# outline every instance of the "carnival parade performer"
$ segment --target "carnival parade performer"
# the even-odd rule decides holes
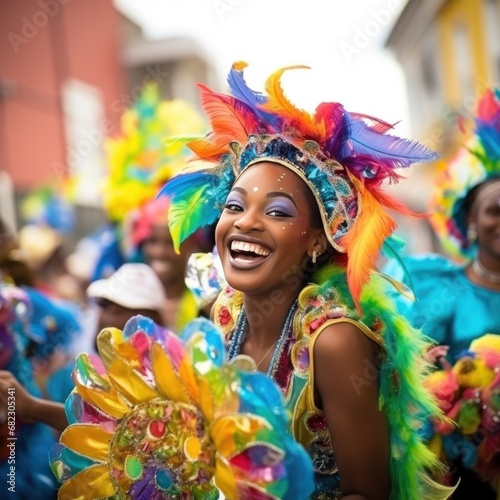
[[[435,340],[442,347],[430,352],[446,356],[449,363],[457,365],[455,371],[464,366],[471,355],[469,345],[479,338],[489,334],[500,335],[500,90],[490,88],[479,100],[475,117],[474,133],[448,164],[443,164],[436,180],[435,193],[430,206],[431,221],[444,249],[452,259],[439,255],[423,255],[404,258],[407,275],[391,264],[386,269],[393,277],[412,285],[416,298],[414,303],[398,296],[398,308],[413,324]],[[466,436],[467,446],[447,446],[446,459],[452,462],[462,479],[453,498],[496,498],[499,485],[500,468],[494,465],[493,452],[482,467],[477,462],[477,448],[490,437],[491,428],[485,437],[471,440]],[[479,414],[486,403],[480,398],[472,398]],[[482,390],[484,379],[477,383],[467,383],[466,387]],[[452,397],[460,401],[462,392],[457,389]],[[492,480],[493,489],[487,483]],[[470,399],[467,394],[464,403]]]
[[[310,498],[377,499],[398,499],[446,498],[451,491],[431,481],[425,473],[437,463],[418,435],[425,418],[439,413],[431,395],[421,386],[426,366],[422,357],[426,344],[422,336],[401,317],[383,293],[387,283],[374,269],[382,245],[390,250],[390,238],[396,224],[385,209],[405,212],[405,208],[380,190],[384,179],[398,180],[395,168],[433,159],[434,154],[418,143],[385,134],[392,125],[372,117],[347,112],[339,103],[321,103],[313,115],[294,106],[283,93],[280,79],[286,68],[273,73],[266,82],[266,94],[250,90],[243,77],[244,63],[236,63],[228,76],[231,95],[217,93],[200,84],[201,101],[213,129],[207,137],[189,138],[188,147],[196,154],[191,167],[167,183],[159,195],[170,198],[168,221],[176,248],[198,228],[217,221],[216,242],[228,286],[220,295],[213,310],[214,320],[225,334],[230,356],[247,355],[255,360],[256,366],[279,384],[292,417],[291,433],[307,449],[315,468],[315,489]]]

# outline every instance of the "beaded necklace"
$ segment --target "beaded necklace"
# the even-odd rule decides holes
[[[286,343],[292,332],[292,325],[294,316],[298,306],[298,300],[295,300],[288,313],[277,341],[274,349],[273,354],[267,373],[269,377],[273,378],[277,369],[280,358]],[[228,357],[231,359],[239,354],[246,336],[246,325],[247,327],[246,314],[242,307],[228,350]]]
[[[477,275],[484,278],[491,283],[496,284],[500,284],[500,273],[492,271],[484,267],[477,257],[472,261],[472,268]]]

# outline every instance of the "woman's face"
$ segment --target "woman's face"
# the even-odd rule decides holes
[[[184,281],[187,261],[191,252],[195,250],[192,239],[188,239],[182,244],[180,249],[181,253],[177,254],[174,250],[173,244],[168,226],[164,224],[153,224],[151,235],[143,244],[143,249],[147,263],[156,273],[164,285]]]
[[[477,225],[478,238],[478,242],[480,249],[500,260],[500,181],[496,182],[497,189],[490,191],[484,196],[485,188],[481,189],[477,195],[478,204],[473,216]]]
[[[248,168],[236,182],[226,200],[226,204],[216,229],[216,242],[224,270],[225,278],[232,287],[249,294],[264,294],[281,289],[288,290],[295,283],[299,292],[299,277],[302,284],[304,266],[307,261],[318,240],[326,243],[323,230],[312,224],[312,210],[307,191],[308,187],[296,174],[281,165],[269,162],[262,162]]]

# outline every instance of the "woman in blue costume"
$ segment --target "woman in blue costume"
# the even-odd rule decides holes
[[[271,75],[266,84],[267,95],[249,90],[243,77],[244,63],[235,63],[228,79],[232,95],[217,94],[201,84],[201,101],[213,127],[211,135],[190,140],[188,144],[196,156],[193,168],[167,182],[161,194],[170,198],[169,225],[175,247],[200,227],[218,221],[216,232],[217,247],[229,287],[222,291],[213,309],[214,320],[226,336],[230,357],[245,354],[254,359],[258,370],[273,378],[280,385],[292,418],[291,433],[307,450],[314,465],[316,482],[312,498],[373,499],[415,499],[446,498],[451,492],[430,480],[426,472],[437,463],[420,439],[418,430],[426,417],[439,415],[432,398],[422,387],[425,341],[396,311],[384,294],[386,282],[375,272],[374,263],[382,246],[387,244],[396,225],[384,208],[406,210],[379,189],[384,179],[397,177],[393,169],[434,158],[431,152],[417,143],[384,134],[392,126],[372,117],[349,113],[338,103],[321,103],[313,115],[294,106],[282,92],[280,80],[284,68]]]
[[[475,133],[460,151],[437,182],[437,195],[432,205],[431,220],[445,250],[462,261],[459,265],[439,255],[418,256],[404,259],[408,272],[407,278],[390,267],[389,272],[409,285],[411,279],[416,297],[416,302],[402,301],[399,306],[417,328],[421,328],[438,343],[450,347],[449,354],[451,362],[463,351],[467,349],[472,340],[486,333],[500,333],[500,233],[500,94],[497,89],[486,93],[479,103],[476,119]]]
[[[387,268],[389,273],[413,287],[416,299],[412,302],[400,299],[398,305],[400,310],[412,323],[448,350],[448,358],[452,362],[466,354],[471,341],[486,334],[500,334],[500,93],[498,89],[488,91],[480,100],[475,120],[475,133],[448,166],[437,183],[437,195],[433,203],[433,212],[431,220],[445,250],[462,260],[459,265],[439,255],[427,255],[405,258],[404,263],[408,272],[404,277],[399,269]],[[497,498],[495,493],[462,466],[458,455],[457,460],[458,473],[463,478],[453,498]]]
[[[3,415],[0,441],[2,445],[0,464],[0,474],[2,478],[2,498],[45,500],[55,499],[58,485],[51,472],[47,460],[47,454],[55,440],[50,428],[40,423],[23,421],[6,410],[12,411],[15,405],[17,393],[2,375],[0,379],[0,407]],[[25,350],[30,340],[28,334],[30,327],[32,308],[28,295],[22,289],[0,282],[0,370],[10,370],[1,374],[13,373],[22,383],[28,392],[35,397],[40,396],[40,392],[34,383],[32,369]]]

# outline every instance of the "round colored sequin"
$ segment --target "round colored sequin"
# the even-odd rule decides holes
[[[125,460],[125,471],[130,479],[137,480],[142,474],[143,468],[140,459],[135,456],[128,456]]]
[[[165,431],[165,425],[162,421],[154,420],[156,421],[152,421],[149,425],[149,431],[152,437],[155,438],[159,439],[160,438],[164,435]]]
[[[191,436],[186,439],[184,446],[184,452],[188,460],[197,460],[200,454],[201,450],[201,443],[199,439],[195,437]]]
[[[164,490],[167,490],[174,484],[172,476],[172,473],[163,469],[160,469],[156,474],[156,483],[158,487]]]

